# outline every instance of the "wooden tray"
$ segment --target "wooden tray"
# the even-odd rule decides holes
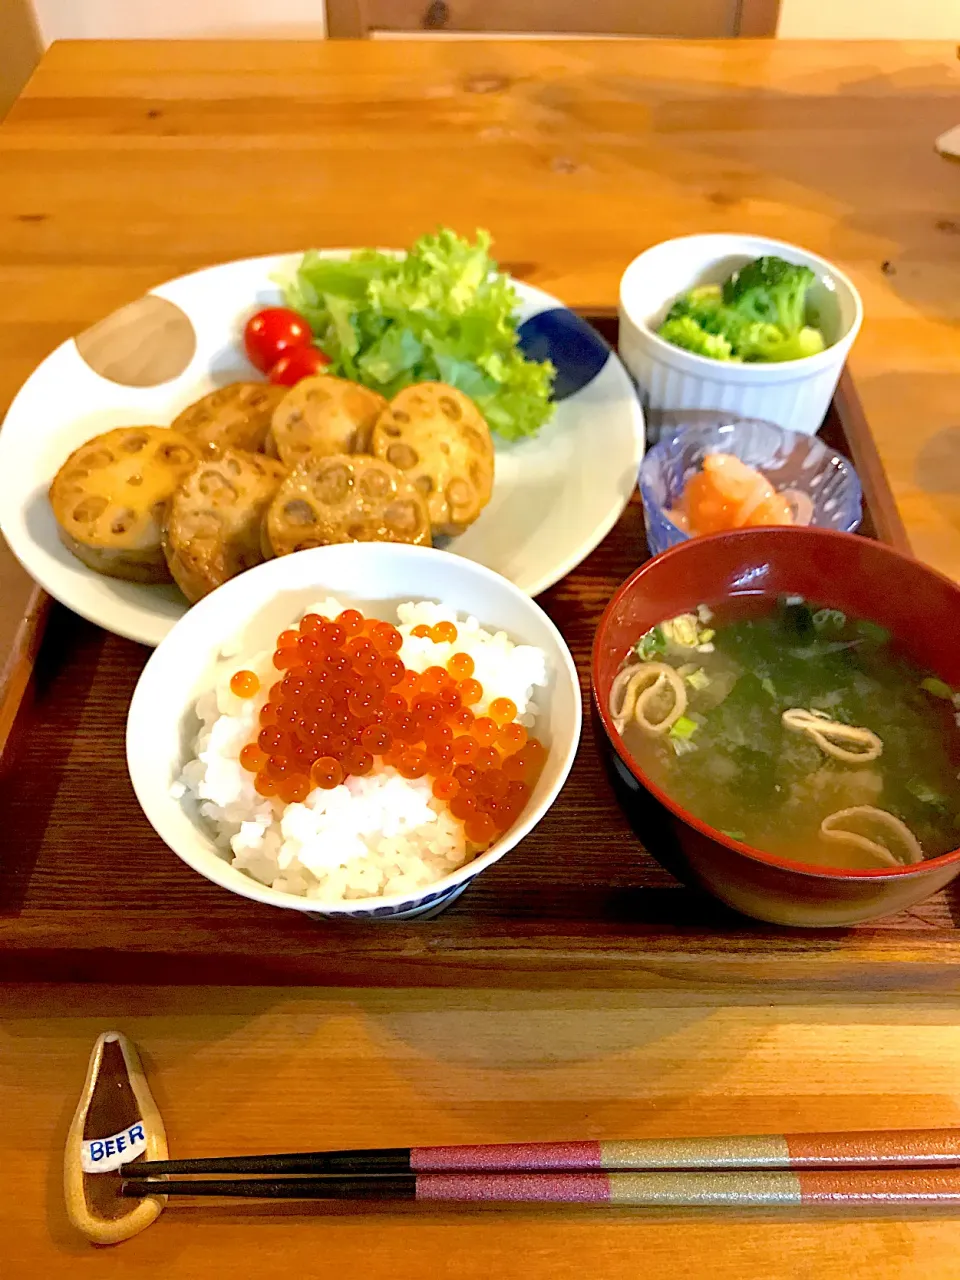
[[[960,979],[960,896],[955,888],[880,924],[839,931],[786,930],[751,922],[674,880],[640,847],[613,799],[587,723],[573,773],[557,804],[531,836],[478,880],[448,912],[429,922],[330,925],[247,901],[206,882],[163,846],[142,816],[127,778],[124,757],[125,709],[148,652],[131,642],[110,636],[56,605],[35,668],[33,696],[18,719],[0,785],[5,834],[0,845],[0,979],[194,983],[350,983],[376,985],[558,986],[667,988],[749,986],[752,991],[862,989],[914,992],[955,990]],[[612,591],[646,555],[640,504],[635,498],[612,533],[583,565],[540,599],[569,642],[588,693],[588,654],[597,620]],[[845,375],[823,434],[853,456],[869,500],[864,532],[905,547],[906,539],[851,382]]]

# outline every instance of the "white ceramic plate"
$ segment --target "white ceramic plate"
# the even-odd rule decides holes
[[[175,303],[190,317],[197,335],[197,350],[187,369],[172,381],[150,388],[128,388],[99,377],[82,360],[72,339],[59,346],[31,375],[12,404],[0,433],[0,530],[24,567],[55,599],[106,629],[149,645],[157,644],[189,607],[176,587],[133,584],[93,573],[61,545],[46,491],[69,452],[94,435],[121,425],[167,424],[186,406],[220,384],[258,377],[244,356],[240,339],[243,325],[254,308],[281,301],[272,277],[294,273],[301,254],[239,260],[190,274],[157,287],[152,292]],[[643,450],[643,415],[628,373],[592,329],[550,295],[520,282],[514,282],[520,299],[523,345],[535,359],[549,354],[559,370],[555,418],[535,438],[514,444],[497,443],[496,478],[492,500],[476,523],[446,548],[495,570],[530,595],[538,594],[573,569],[610,531],[630,497]]]

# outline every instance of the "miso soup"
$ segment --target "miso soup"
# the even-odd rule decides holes
[[[933,673],[919,669],[877,624],[795,598],[747,598],[673,618],[649,630],[625,659],[611,691],[610,712],[631,755],[650,778],[677,803],[713,828],[763,851],[805,863],[861,869],[897,868],[960,847],[960,695]]]

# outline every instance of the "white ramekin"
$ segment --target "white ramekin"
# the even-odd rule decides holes
[[[737,234],[700,234],[665,241],[640,254],[626,269],[620,284],[619,355],[638,384],[646,407],[653,411],[708,410],[725,412],[733,416],[761,419],[803,434],[814,434],[823,422],[847,355],[862,323],[862,301],[852,282],[831,263],[795,245],[763,237]],[[675,297],[693,285],[722,282],[734,269],[762,255],[774,255],[811,268],[818,278],[810,294],[829,346],[816,355],[790,362],[741,364],[716,361],[678,348],[660,338],[655,331]]]

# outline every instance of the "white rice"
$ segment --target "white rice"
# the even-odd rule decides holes
[[[234,647],[224,646],[218,685],[199,699],[195,709],[201,725],[191,758],[171,790],[211,827],[221,856],[251,877],[280,891],[326,902],[415,893],[467,863],[476,852],[465,839],[462,825],[432,795],[432,779],[407,780],[377,759],[370,775],[349,778],[331,790],[314,789],[303,803],[285,805],[277,799],[261,797],[254,788],[253,775],[239,766],[239,751],[259,733],[259,712],[279,674],[272,664],[272,650],[242,658]],[[484,631],[475,617],[460,618],[452,608],[430,602],[408,602],[397,607],[398,627],[405,639],[399,655],[406,666],[420,673],[431,665],[444,666],[454,652],[469,653],[485,694],[472,710],[480,716],[495,697],[509,697],[518,707],[517,720],[532,730],[540,710],[531,694],[548,683],[546,656],[539,648],[514,644],[505,633]],[[432,625],[449,620],[458,627],[457,641],[441,644],[409,634],[417,624]],[[255,698],[240,699],[228,686],[235,670],[255,670],[262,685]],[[332,618],[348,606],[331,597],[305,610]]]

